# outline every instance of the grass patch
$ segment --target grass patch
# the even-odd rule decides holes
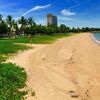
[[[46,36],[33,36],[32,41],[33,44],[50,44],[57,40],[57,39],[67,37],[72,35],[70,34],[54,34],[56,35]],[[18,37],[20,38],[6,40],[8,42],[17,43],[29,43],[29,39],[26,35],[25,37]],[[4,40],[2,40],[2,41],[6,41]]]
[[[0,62],[0,100],[20,100],[24,99],[24,95],[28,92],[24,91],[19,91],[19,89],[21,89],[27,84],[25,84],[27,77],[26,73],[23,68],[19,68],[21,67],[14,65],[16,64],[7,63],[3,63],[1,64]]]
[[[4,62],[9,56],[16,53],[20,50],[26,50],[30,48],[30,47],[25,46],[16,44],[13,44],[15,43],[11,40],[0,40],[0,62]]]
[[[10,54],[15,53],[20,50],[23,50],[28,49],[26,46],[14,44],[7,41],[6,41],[1,42],[0,40],[0,54]]]

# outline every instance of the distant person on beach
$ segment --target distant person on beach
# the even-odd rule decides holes
[[[33,35],[29,34],[29,42],[32,46],[32,36]]]

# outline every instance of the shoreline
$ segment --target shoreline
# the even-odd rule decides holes
[[[100,41],[99,41],[94,37],[93,33],[91,33],[91,37],[92,39],[96,44],[100,45]]]

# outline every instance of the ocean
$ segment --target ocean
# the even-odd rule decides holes
[[[100,32],[95,32],[94,34],[93,32],[93,37],[98,41],[100,41]]]

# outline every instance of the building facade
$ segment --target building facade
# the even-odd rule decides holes
[[[47,25],[50,26],[57,26],[57,17],[51,14],[47,14]]]

